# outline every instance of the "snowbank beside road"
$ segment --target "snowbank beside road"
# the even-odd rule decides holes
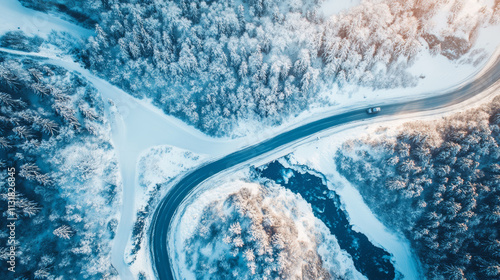
[[[206,161],[207,156],[195,154],[189,151],[169,146],[156,146],[142,153],[139,157],[137,168],[138,180],[134,198],[135,202],[135,206],[134,213],[141,211],[148,213],[152,213],[156,204],[169,190],[172,186],[171,181]],[[154,279],[153,267],[149,257],[150,250],[147,233],[149,226],[149,219],[146,220],[142,229],[142,236],[134,236],[133,244],[129,241],[125,250],[127,262],[132,262],[130,269],[136,280],[141,273]],[[138,216],[134,214],[137,223]],[[138,243],[138,248],[133,245]]]

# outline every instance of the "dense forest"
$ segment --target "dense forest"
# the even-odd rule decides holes
[[[16,265],[14,274],[7,270],[11,254],[11,246],[1,246],[0,253],[3,279],[57,279],[61,276],[72,278],[105,279],[117,274],[110,264],[110,241],[113,237],[117,226],[116,214],[119,197],[117,164],[109,137],[109,127],[104,117],[104,104],[95,88],[79,76],[59,67],[32,60],[0,55],[0,172],[2,179],[0,183],[0,211],[5,218],[0,220],[0,243],[6,245],[13,232],[6,225],[13,221],[6,218],[18,216],[15,222],[15,243]],[[9,176],[15,180],[15,191],[8,188]],[[15,208],[9,208],[9,202],[13,192],[15,196]]]
[[[500,96],[480,107],[432,122],[413,122],[405,124],[394,137],[379,137],[375,139],[355,140],[346,142],[337,152],[336,159],[337,170],[356,185],[365,200],[382,221],[404,234],[411,242],[415,249],[429,279],[500,279],[500,164]]]
[[[419,80],[405,71],[415,60],[419,52],[428,49],[435,55],[440,54],[452,60],[458,60],[472,48],[480,27],[499,21],[500,4],[497,0],[494,5],[485,4],[474,16],[460,16],[467,4],[467,0],[413,1],[400,0],[390,1],[364,1],[359,5],[341,14],[325,17],[320,9],[321,0],[296,0],[192,1],[178,0],[172,1],[102,0],[86,1],[82,7],[70,1],[52,1],[74,12],[85,13],[96,21],[96,35],[89,38],[81,58],[89,68],[135,96],[150,98],[167,113],[178,117],[212,135],[229,135],[242,121],[257,120],[268,125],[274,125],[309,108],[314,103],[327,104],[335,101],[347,84],[377,89],[415,86]],[[22,0],[26,5],[44,10],[50,9],[39,0]],[[442,29],[435,28],[434,17],[438,14],[446,19]]]

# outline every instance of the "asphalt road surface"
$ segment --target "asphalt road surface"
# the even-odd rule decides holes
[[[366,109],[360,109],[324,118],[296,128],[278,135],[273,138],[230,154],[222,158],[204,165],[186,175],[174,186],[161,201],[154,214],[150,229],[150,247],[155,273],[160,280],[173,280],[172,264],[170,262],[167,245],[168,231],[176,210],[181,203],[189,194],[197,186],[212,176],[231,167],[276,149],[324,130],[352,122],[370,118],[407,113],[422,112],[434,110],[457,104],[477,95],[492,86],[500,77],[500,59],[497,59],[494,65],[480,76],[459,88],[435,97],[383,106],[381,112],[376,114],[367,114]]]

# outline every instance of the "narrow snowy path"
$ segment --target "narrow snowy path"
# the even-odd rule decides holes
[[[112,264],[118,271],[121,279],[133,279],[128,266],[124,260],[126,245],[130,241],[135,214],[135,189],[137,182],[136,164],[140,154],[144,151],[157,145],[171,145],[202,154],[207,154],[213,157],[221,156],[237,149],[237,141],[228,141],[211,138],[171,117],[167,116],[151,105],[132,97],[116,87],[93,75],[88,70],[81,68],[78,64],[70,62],[50,59],[46,62],[78,72],[94,85],[103,96],[107,109],[112,131],[112,138],[118,157],[122,179],[123,191],[121,214],[120,221],[114,241],[112,252]]]

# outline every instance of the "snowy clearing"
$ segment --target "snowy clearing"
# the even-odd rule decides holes
[[[94,32],[75,24],[66,21],[48,14],[30,9],[24,7],[18,0],[2,0],[2,16],[0,19],[0,34],[3,34],[9,31],[23,31],[26,35],[31,36],[36,35],[45,38],[53,31],[66,32],[78,37],[85,37],[85,38],[94,34]]]

